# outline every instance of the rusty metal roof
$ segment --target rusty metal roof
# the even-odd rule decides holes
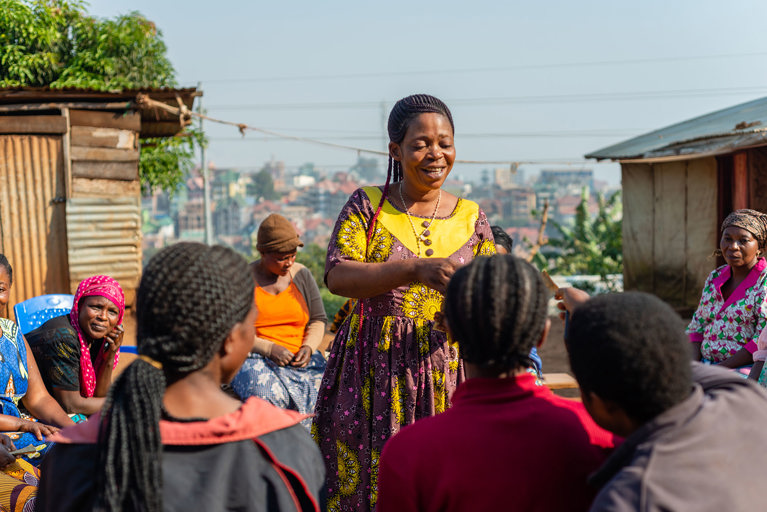
[[[669,160],[695,158],[730,153],[736,150],[767,145],[767,97],[766,97],[701,116],[650,132],[611,146],[597,150],[585,155],[586,158],[620,160]]]
[[[137,110],[141,112],[141,137],[166,137],[175,135],[180,132],[188,121],[181,122],[178,117],[161,109],[146,106],[137,101],[137,97],[143,94],[154,100],[176,107],[181,103],[189,110],[193,109],[194,98],[203,94],[195,88],[174,89],[170,88],[156,88],[114,91],[109,92],[75,88],[53,89],[46,87],[15,87],[13,88],[0,88],[0,115],[25,111],[46,110],[53,110],[65,107],[85,108],[114,111]]]

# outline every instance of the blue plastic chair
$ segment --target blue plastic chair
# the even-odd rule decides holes
[[[53,318],[70,312],[73,306],[74,296],[67,294],[49,294],[28,299],[14,306],[16,321],[21,331],[24,335],[39,327],[47,321]]]

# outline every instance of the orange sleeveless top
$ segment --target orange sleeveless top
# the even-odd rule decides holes
[[[308,307],[304,298],[301,294],[292,280],[290,286],[276,296],[265,291],[258,285],[255,290],[255,300],[258,310],[257,318],[255,324],[257,337],[266,339],[282,346],[295,354],[303,343],[304,331],[310,317]]]

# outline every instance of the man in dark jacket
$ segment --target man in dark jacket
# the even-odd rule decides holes
[[[690,362],[690,347],[684,334],[684,322],[670,307],[654,296],[641,293],[612,294],[592,298],[577,289],[562,289],[563,303],[572,314],[567,336],[571,367],[580,386],[584,405],[598,425],[625,438],[624,442],[592,477],[590,482],[601,488],[591,511],[672,511],[677,510],[716,511],[763,510],[767,502],[762,475],[767,459],[767,393],[734,372]]]

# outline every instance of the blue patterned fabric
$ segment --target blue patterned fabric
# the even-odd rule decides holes
[[[268,358],[257,354],[251,353],[230,385],[243,401],[253,396],[261,398],[278,407],[294,410],[307,414],[313,414],[318,392],[327,363],[320,351],[315,351],[306,367],[300,368],[290,366],[280,367]],[[308,429],[311,425],[311,418],[302,422]]]
[[[1,413],[10,416],[36,421],[35,419],[21,412],[18,406],[19,402],[27,392],[28,385],[27,354],[24,340],[18,327],[14,322],[4,318],[0,318],[0,328],[2,328],[2,335],[0,339],[0,399]],[[33,465],[37,466],[52,444],[37,440],[34,434],[22,432],[4,432],[12,441],[18,450],[32,444],[36,448],[35,452],[23,455],[23,458]]]

